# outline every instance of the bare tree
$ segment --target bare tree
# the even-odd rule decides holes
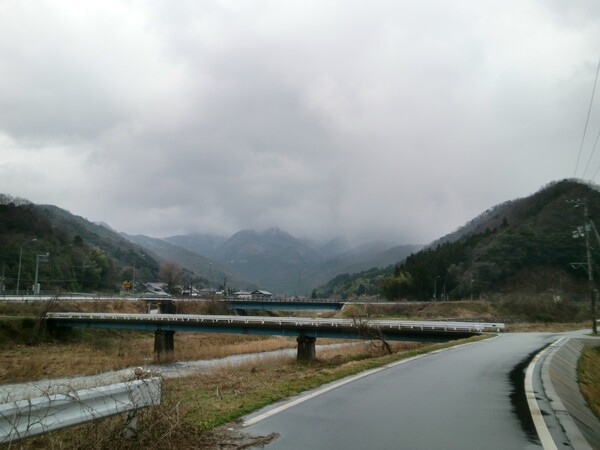
[[[183,271],[181,267],[176,263],[172,261],[167,261],[161,265],[159,272],[159,276],[160,280],[164,283],[165,287],[165,291],[171,294],[175,294],[180,286],[183,278]]]
[[[367,316],[353,316],[352,319],[355,327],[362,338],[368,340],[372,346],[382,353],[392,354],[392,349],[390,345],[386,340],[380,328],[372,322],[370,322]]]
[[[30,204],[32,203],[28,200],[23,198],[17,197],[12,196],[7,194],[1,194],[0,192],[0,205],[8,205],[12,204],[16,206],[21,206]]]

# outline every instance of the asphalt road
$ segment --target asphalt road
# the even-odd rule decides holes
[[[247,427],[244,431],[252,435],[266,435],[275,432],[280,436],[265,448],[271,449],[464,449],[542,449],[531,421],[523,390],[523,380],[526,363],[540,350],[557,339],[559,335],[546,333],[503,334],[497,338],[449,350],[397,365],[336,388],[275,414]],[[265,409],[245,419],[249,420],[269,410]]]

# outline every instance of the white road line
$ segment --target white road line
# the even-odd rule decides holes
[[[533,378],[535,367],[540,358],[547,352],[566,338],[562,337],[536,355],[528,366],[525,377],[525,389],[527,401],[534,424],[544,450],[557,450],[557,447],[543,418],[543,416],[536,399],[535,393],[533,387]]]

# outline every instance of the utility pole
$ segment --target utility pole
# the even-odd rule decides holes
[[[5,263],[3,260],[2,267],[2,274],[0,277],[0,295],[2,295],[4,294],[5,286]]]
[[[585,216],[584,227],[585,232],[586,248],[588,268],[588,274],[590,297],[592,313],[592,324],[593,334],[596,335],[597,333],[596,310],[596,298],[593,286],[593,267],[590,247],[589,236],[589,224],[588,226],[589,219],[587,201],[584,201],[584,212]]]
[[[16,294],[18,297],[19,293],[20,282],[21,270],[22,259],[23,247],[23,243],[22,241],[20,248],[19,259],[18,268],[17,281]]]
[[[135,292],[135,272],[136,270],[135,263],[134,263],[132,271],[132,276],[131,293],[134,294]]]
[[[470,300],[473,300],[473,283],[474,281],[473,276],[471,273],[470,282]]]
[[[33,242],[37,241],[37,237],[32,239],[24,240],[21,242],[20,249],[19,257],[18,270],[17,280],[16,295],[19,295],[20,282],[21,274],[21,269],[23,250],[23,245],[27,242]]]
[[[89,265],[83,264],[82,263],[82,267],[81,284],[81,288],[82,294],[84,291],[84,286],[85,270],[87,267],[91,267]]]
[[[36,268],[35,273],[34,290],[34,294],[39,296],[40,292],[40,287],[38,283],[38,279],[39,267],[40,262],[46,262],[48,261],[49,253],[45,253],[47,254],[40,254],[36,255]]]
[[[592,326],[593,334],[596,336],[597,332],[596,297],[593,282],[593,265],[590,246],[589,231],[593,227],[595,232],[595,227],[589,218],[587,199],[573,201],[575,202],[575,207],[582,205],[584,206],[584,224],[583,228],[586,245],[587,266],[588,274],[589,290],[592,318]],[[574,237],[577,237],[574,233]]]
[[[299,270],[298,277],[298,292],[297,296],[300,297],[301,287],[301,275],[303,271],[306,268],[301,268],[303,269]]]

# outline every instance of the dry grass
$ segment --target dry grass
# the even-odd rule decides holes
[[[140,410],[136,413],[137,421],[137,433],[133,436],[127,435],[125,427],[127,415],[123,414],[81,425],[45,434],[20,441],[8,446],[9,449],[45,449],[52,450],[75,449],[97,450],[132,449],[163,449],[167,450],[184,449],[210,449],[215,448],[215,434],[192,424],[182,416],[179,405],[176,403],[168,406],[163,404],[156,407]]]
[[[212,333],[180,333],[175,335],[175,352],[178,360],[186,360],[219,358],[234,354],[256,353],[277,350],[285,348],[295,348],[297,341],[293,338],[270,336],[243,335]]]
[[[535,322],[533,323],[528,322],[524,323],[515,323],[507,324],[508,331],[513,332],[562,332],[573,331],[591,328],[591,324],[587,322],[567,323],[545,323],[541,322],[539,323]]]
[[[600,380],[600,346],[592,348],[584,348],[578,362],[578,379],[580,390],[586,400],[588,405],[595,415],[600,419],[600,385],[597,380]]]
[[[154,361],[153,344],[153,334],[122,333],[122,338],[106,338],[106,332],[96,333],[100,337],[88,343],[46,343],[34,346],[20,345],[0,351],[0,383],[19,382],[49,378],[79,375],[92,375],[100,372],[147,364]],[[296,344],[295,340],[289,338],[205,333],[180,333],[175,335],[176,360],[212,359],[234,354],[265,352],[285,348],[294,348]]]
[[[383,304],[354,304],[346,305],[339,314],[340,317],[367,317],[372,319],[389,318],[404,320],[462,320],[488,322],[502,322],[506,324],[506,331],[513,332],[561,332],[591,328],[591,320],[586,320],[587,303],[556,303],[552,301],[542,301],[538,299],[523,298],[517,300],[510,298],[505,300],[491,301],[461,301]]]
[[[46,310],[70,312],[107,312],[130,313],[140,313],[147,312],[147,306],[145,301],[127,301],[123,300],[101,301],[70,301],[66,300],[56,301],[45,301],[34,301],[26,303],[0,302],[0,315],[15,316],[38,316]]]
[[[366,316],[373,318],[397,318],[415,320],[433,320],[449,318],[480,319],[493,319],[496,313],[493,303],[481,301],[453,301],[451,302],[432,302],[410,303],[374,304],[352,304],[344,306],[340,314],[343,317]]]

